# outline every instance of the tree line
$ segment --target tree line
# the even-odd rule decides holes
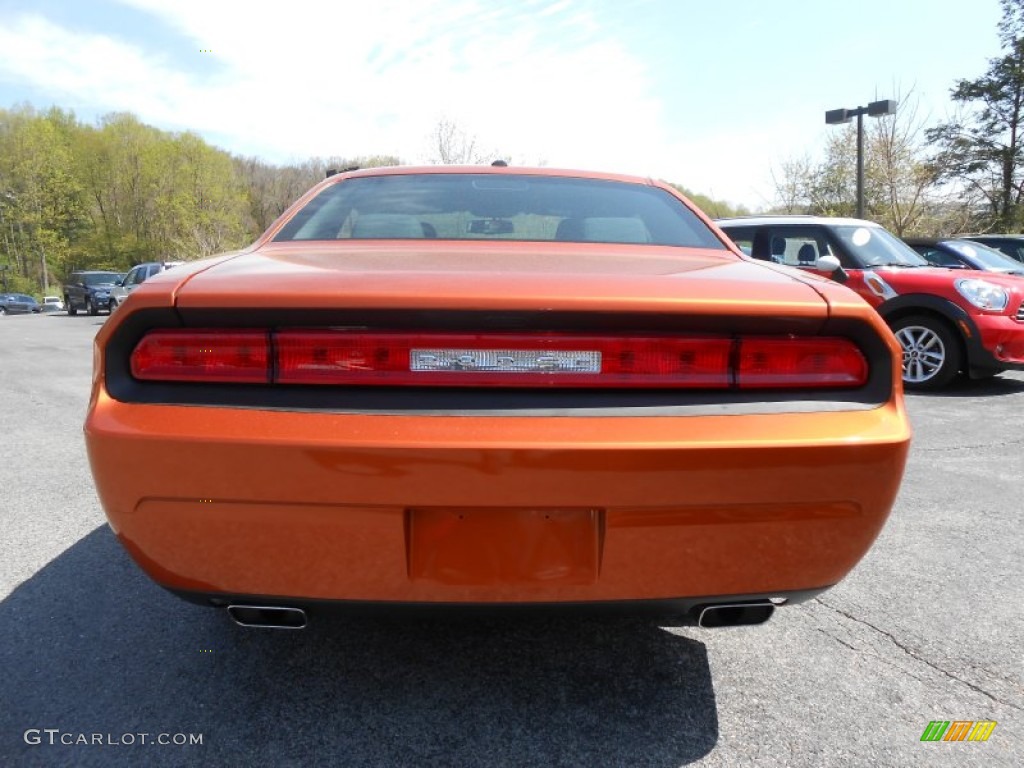
[[[40,294],[55,291],[65,276],[75,268],[126,271],[136,264],[154,260],[190,260],[245,246],[265,230],[290,204],[332,169],[402,164],[397,156],[317,157],[291,165],[275,165],[258,158],[236,156],[210,145],[193,132],[172,133],[147,125],[130,113],[109,114],[92,126],[79,121],[73,113],[56,107],[40,112],[27,105],[0,111],[0,288],[4,290]],[[432,163],[479,163],[491,160],[494,153],[481,152],[478,141],[447,119],[435,127]],[[698,204],[725,213],[736,212],[725,203],[697,195]]]
[[[193,132],[171,133],[145,124],[130,113],[105,115],[95,126],[82,123],[70,112],[55,107],[41,112],[27,105],[0,111],[0,275],[7,290],[34,293],[53,291],[73,268],[125,271],[141,261],[195,259],[248,244],[331,167],[387,165],[401,163],[397,157],[313,158],[298,164],[276,166],[257,158],[236,156],[212,146]]]

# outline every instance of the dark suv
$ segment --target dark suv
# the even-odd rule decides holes
[[[115,285],[120,283],[121,277],[119,273],[110,271],[95,271],[81,270],[72,272],[68,277],[64,284],[63,294],[65,306],[69,315],[76,315],[80,308],[91,315],[97,315],[102,310],[109,310],[111,292]]]
[[[999,273],[933,267],[907,245],[875,223],[854,219],[780,215],[717,220],[718,225],[748,256],[828,277],[846,284],[872,305],[889,325],[903,349],[903,378],[906,388],[931,390],[946,385],[961,371],[975,378],[985,378],[1006,370],[1024,370],[1024,279]]]

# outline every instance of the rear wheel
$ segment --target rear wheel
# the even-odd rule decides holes
[[[65,305],[68,315],[73,316],[77,315],[77,309],[69,297],[65,296]]]
[[[902,371],[904,386],[909,389],[932,390],[946,386],[960,371],[962,356],[959,341],[945,323],[937,318],[926,316],[912,316],[899,319],[891,327],[902,348]]]
[[[91,297],[86,299],[86,303],[85,308],[88,314],[95,316],[99,314],[99,309],[92,300]]]

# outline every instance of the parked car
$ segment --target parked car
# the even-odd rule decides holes
[[[910,438],[894,336],[868,304],[839,284],[749,260],[671,187],[646,179],[550,169],[405,167],[339,173],[320,183],[246,251],[186,264],[150,277],[97,333],[94,386],[84,431],[99,498],[123,546],[152,579],[182,597],[223,608],[241,625],[298,627],[326,604],[461,605],[599,604],[668,606],[707,626],[760,623],[782,602],[799,602],[839,582],[865,554],[886,520],[900,483]]]
[[[120,279],[119,273],[110,271],[84,270],[71,272],[64,284],[63,299],[69,315],[76,315],[80,308],[91,315],[98,315],[101,310],[108,310],[111,291]]]
[[[1001,252],[1019,262],[1024,262],[1024,235],[1016,234],[966,234],[959,237],[991,247]]]
[[[45,313],[61,312],[65,311],[65,305],[61,298],[57,296],[44,296],[41,306],[41,311]]]
[[[182,265],[183,261],[158,261],[139,264],[130,270],[119,284],[115,285],[111,291],[109,302],[109,308],[112,313],[135,288],[149,277],[172,267]]]
[[[1009,369],[1024,370],[1024,282],[1021,278],[989,272],[955,271],[933,267],[907,245],[875,223],[854,219],[795,216],[769,216],[719,220],[722,229],[753,256],[842,281],[875,307],[895,333],[903,349],[903,379],[907,388],[934,389],[947,385],[960,371],[980,379]]]
[[[934,266],[955,269],[970,269],[1016,275],[1024,275],[1024,264],[993,248],[964,239],[950,238],[903,238],[904,242],[912,248],[927,261]]]
[[[14,293],[4,293],[0,295],[0,315],[13,314],[24,314],[37,313],[41,311],[40,304],[32,297],[24,294]]]

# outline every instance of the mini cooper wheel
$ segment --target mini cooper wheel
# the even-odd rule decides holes
[[[940,319],[925,316],[914,316],[899,319],[891,327],[902,349],[902,376],[905,387],[909,389],[924,390],[938,389],[948,384],[957,374],[961,366],[961,353],[958,339]]]

